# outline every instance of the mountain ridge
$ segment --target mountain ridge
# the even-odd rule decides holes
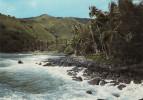
[[[6,52],[15,51],[21,51],[28,47],[30,45],[34,45],[33,43],[36,41],[41,41],[45,42],[49,41],[53,41],[56,39],[65,39],[69,40],[72,36],[72,32],[71,30],[73,26],[80,24],[83,24],[79,22],[76,19],[68,17],[69,18],[60,18],[47,15],[46,14],[35,17],[25,18],[20,19],[13,17],[12,17],[9,15],[7,16],[3,14],[0,14],[0,51],[3,52],[8,51]],[[11,46],[12,44],[12,48]]]
[[[56,17],[46,14],[42,14],[42,15],[34,17],[25,18],[21,18],[21,19],[25,19],[30,20],[40,17],[46,16],[47,18],[47,16],[50,17],[57,19],[71,18],[76,19],[79,23],[86,24],[91,20],[90,18],[86,18],[74,17]]]

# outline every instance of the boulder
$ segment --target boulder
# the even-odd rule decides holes
[[[91,85],[99,85],[99,84],[101,80],[100,78],[96,78],[87,82]]]
[[[85,92],[88,94],[92,94],[93,93],[89,90]]]
[[[70,66],[70,63],[65,61],[64,61],[62,65],[63,66],[68,67],[66,66]]]
[[[84,65],[80,64],[82,63],[76,62],[75,65],[77,67],[84,67]]]
[[[80,77],[74,77],[73,80],[81,82],[84,80]]]
[[[19,62],[18,60],[18,64],[22,64],[24,63],[20,60]]]
[[[42,65],[42,63],[39,63],[39,65]]]
[[[108,83],[109,82],[107,82],[104,80],[103,79],[100,83],[101,86],[103,86]]]
[[[121,78],[119,78],[118,81],[119,83],[123,83],[125,81]]]
[[[114,96],[118,98],[119,97],[121,96],[118,94],[111,94]]]
[[[44,66],[52,66],[52,63],[45,63],[47,64],[43,65]]]
[[[112,79],[113,77],[113,76],[110,72],[107,76],[107,79]]]
[[[129,84],[130,84],[131,80],[127,78],[125,80],[124,78],[124,83]]]
[[[70,76],[76,76],[78,74],[72,71],[69,71],[68,74]]]
[[[106,76],[110,73],[106,72],[102,72],[103,77],[104,76]]]
[[[114,86],[119,85],[119,82],[118,82],[114,80],[114,81],[109,82],[112,83],[110,86]]]
[[[87,68],[93,68],[94,67],[94,63],[90,62],[87,63]]]
[[[114,73],[114,77],[117,78],[121,77],[120,76],[120,74],[118,73]]]
[[[122,84],[123,85],[119,85],[118,88],[120,90],[121,90],[126,87],[126,86]]]
[[[72,69],[74,72],[78,72],[82,70],[83,69],[77,68],[79,67],[75,67]]]
[[[73,75],[73,72],[70,71],[69,73],[68,71],[68,75],[71,76]]]
[[[116,83],[118,81],[112,80],[114,81],[110,81],[110,83]]]
[[[142,82],[141,78],[135,78],[134,81],[135,84],[141,84]]]

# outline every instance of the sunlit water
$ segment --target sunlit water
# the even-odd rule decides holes
[[[110,86],[110,84],[106,84],[105,86],[92,86],[87,84],[87,81],[79,82],[73,81],[71,77],[67,75],[67,70],[71,69],[71,67],[57,67],[59,66],[51,67],[44,67],[41,65],[36,64],[48,58],[57,57],[59,56],[42,55],[22,54],[0,54],[0,100],[95,100],[99,99],[118,100],[137,100],[143,98],[143,86],[142,84],[136,85],[132,83],[125,88],[121,91],[116,88],[118,87]],[[91,95],[87,94],[86,91],[90,90],[94,93]],[[120,95],[119,99],[111,94],[118,94]],[[20,60],[24,62],[24,64],[18,64],[19,59]]]

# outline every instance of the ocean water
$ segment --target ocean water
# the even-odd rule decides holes
[[[79,82],[73,81],[71,77],[67,75],[67,70],[71,69],[73,67],[61,67],[57,66],[53,67],[44,67],[41,65],[36,64],[48,58],[56,58],[60,56],[43,55],[23,54],[0,54],[0,100],[95,100],[99,99],[116,100],[137,100],[143,98],[143,84],[134,84],[133,81],[130,85],[126,85],[126,87],[122,91],[117,89],[117,86],[110,86],[110,84],[106,84],[105,86],[93,86],[88,84],[87,81]],[[86,93],[87,90],[90,90],[94,93],[91,95]],[[24,62],[24,64],[18,64],[19,59],[20,60]],[[113,96],[113,94],[118,94],[121,96],[117,98],[118,97]],[[82,72],[78,74],[82,76]]]

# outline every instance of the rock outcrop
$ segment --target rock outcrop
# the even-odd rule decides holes
[[[22,64],[24,63],[20,60],[19,59],[18,64]]]

